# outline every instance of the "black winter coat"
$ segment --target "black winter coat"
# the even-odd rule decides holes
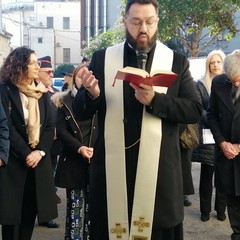
[[[191,159],[192,149],[183,148],[180,142],[181,158],[182,173],[183,183],[183,194],[186,195],[190,195],[194,194],[194,188],[192,176],[191,169],[191,164],[192,166]],[[186,124],[179,124],[179,133],[180,137],[186,127]]]
[[[240,155],[238,155],[233,159],[230,160],[226,158],[219,146],[221,142],[225,141],[233,143],[238,144],[240,143],[240,99],[238,99],[238,103],[234,106],[232,99],[232,85],[225,74],[222,74],[215,77],[212,82],[212,86],[210,100],[209,109],[207,115],[210,127],[214,137],[216,144],[215,174],[218,180],[217,182],[217,186],[220,191],[227,194],[232,194],[240,197]]]
[[[200,119],[202,107],[196,95],[196,92],[192,78],[188,69],[189,63],[186,58],[174,52],[172,71],[180,75],[168,90],[167,94],[156,94],[153,101],[152,110],[148,109],[152,114],[162,119],[162,139],[161,152],[160,167],[158,171],[158,177],[156,193],[153,227],[156,231],[175,226],[183,221],[183,199],[182,176],[179,141],[179,132],[178,123],[195,123]],[[96,141],[92,163],[91,172],[90,211],[91,229],[90,231],[93,239],[109,240],[107,221],[107,209],[105,159],[105,150],[104,127],[107,104],[111,103],[106,101],[104,81],[105,59],[105,49],[94,53],[91,61],[90,68],[98,80],[101,91],[100,97],[96,99],[91,99],[84,88],[81,88],[76,95],[74,103],[74,110],[82,119],[91,117],[98,109],[98,136]],[[123,85],[124,99],[124,111],[125,143],[127,147],[139,138],[142,116],[142,105],[135,98],[135,92],[127,83]],[[138,152],[135,147],[130,152],[126,152],[126,164],[128,179],[128,199],[132,199],[135,178],[135,174]],[[125,42],[124,61],[124,66],[137,66],[136,53]],[[149,53],[147,65],[151,66],[154,50]],[[114,134],[111,140],[117,145]],[[129,212],[132,205],[129,204]],[[159,56],[160,58],[165,56]]]
[[[56,125],[57,135],[58,139],[62,142],[63,150],[59,160],[56,172],[55,178],[55,182],[56,186],[64,188],[81,189],[85,187],[86,175],[88,168],[89,164],[89,160],[84,158],[78,151],[81,146],[89,146],[93,147],[95,140],[96,131],[95,120],[94,122],[95,116],[92,119],[84,121],[79,121],[75,116],[72,110],[72,103],[74,98],[71,95],[71,91],[61,100],[62,104],[62,107],[58,109],[58,113]]]
[[[0,224],[21,224],[22,205],[24,189],[28,168],[25,162],[26,156],[30,154],[32,150],[28,143],[27,129],[24,120],[22,104],[18,88],[11,83],[6,81],[6,84],[0,84],[1,97],[3,106],[8,119],[10,146],[10,150],[8,163],[4,168],[0,168]],[[50,147],[52,143],[54,131],[50,109],[49,105],[50,101],[48,94],[43,94],[38,101],[39,106],[41,127],[40,132],[40,140],[36,148],[42,150],[47,154],[42,158],[37,167],[33,169],[35,176],[35,184],[37,203],[38,222],[45,222],[57,217],[57,206],[54,187],[53,174],[50,157]]]
[[[8,160],[9,152],[9,144],[10,146],[9,137],[9,131],[8,127],[7,118],[5,114],[5,112],[3,108],[1,98],[0,99],[0,159],[5,163],[3,164],[7,164]]]
[[[192,157],[192,162],[198,162],[213,165],[214,163],[214,152],[215,144],[203,144],[203,139],[202,130],[205,129],[209,129],[209,126],[207,116],[206,116],[208,108],[209,102],[209,95],[206,88],[203,83],[204,82],[198,81],[196,84],[196,89],[203,106],[203,111],[202,116],[199,122],[199,123],[200,143],[198,147],[193,150]]]

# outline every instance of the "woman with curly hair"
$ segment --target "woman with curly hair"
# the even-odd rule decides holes
[[[52,121],[50,109],[49,98],[44,85],[35,81],[38,77],[39,69],[38,59],[33,50],[25,47],[20,47],[13,50],[7,57],[0,70],[0,78],[1,82],[0,87],[2,102],[8,119],[10,146],[9,159],[7,164],[0,169],[0,224],[2,224],[2,240],[30,240],[32,235],[36,216],[39,222],[45,222],[57,217],[57,206],[49,151],[52,143],[54,131]]]

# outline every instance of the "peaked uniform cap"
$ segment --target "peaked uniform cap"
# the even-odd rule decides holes
[[[38,60],[40,63],[40,68],[52,68],[51,59],[51,57],[50,56],[46,56],[44,57],[38,59]]]

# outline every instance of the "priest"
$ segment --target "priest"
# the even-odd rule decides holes
[[[202,107],[196,93],[193,80],[189,70],[189,63],[185,57],[171,50],[157,40],[158,26],[158,6],[156,0],[127,0],[125,14],[123,21],[126,33],[126,41],[103,50],[98,51],[93,54],[89,68],[84,70],[81,76],[84,84],[75,97],[74,110],[82,120],[89,118],[98,111],[98,118],[99,130],[91,165],[90,212],[90,229],[91,239],[98,240],[183,240],[183,193],[179,137],[179,124],[195,123],[200,119]],[[178,76],[174,82],[168,86],[153,86],[146,84],[136,85],[127,81],[118,81],[112,86],[117,71],[126,66],[145,68],[149,73],[159,69],[175,72]]]

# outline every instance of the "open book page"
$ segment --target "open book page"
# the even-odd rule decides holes
[[[153,71],[150,75],[152,76],[161,74],[164,75],[170,75],[177,76],[177,74],[173,73],[175,72],[164,70],[157,70]]]
[[[162,86],[167,87],[171,86],[171,85],[177,77],[178,75],[170,71],[164,71],[159,70],[155,71],[151,74],[152,76],[149,75],[145,70],[137,68],[129,67],[125,67],[117,72],[113,85],[114,86],[116,79],[128,81],[133,83],[137,85],[141,84],[141,83],[154,86]]]
[[[118,72],[127,73],[128,73],[141,76],[144,77],[149,76],[149,73],[146,71],[142,69],[139,68],[129,67],[130,66],[126,67],[118,71]]]

